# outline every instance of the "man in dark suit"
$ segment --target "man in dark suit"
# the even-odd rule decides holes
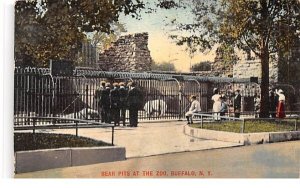
[[[119,85],[118,83],[114,83],[113,86],[114,88],[110,91],[110,95],[111,111],[111,116],[114,122],[115,127],[116,126],[119,126],[120,124],[119,125],[120,119],[120,100],[119,89]]]
[[[103,117],[102,117],[104,122],[107,123],[111,123],[110,116],[110,104],[111,106],[110,101],[110,83],[106,83],[105,88],[101,93],[101,102],[103,113]]]
[[[276,107],[278,106],[276,106],[278,103],[278,99],[275,95],[274,90],[275,89],[270,90],[269,95],[269,109],[271,117],[272,118],[276,118]]]
[[[95,93],[95,100],[97,103],[97,105],[98,113],[100,117],[99,117],[101,120],[101,122],[104,122],[103,117],[103,115],[104,117],[103,112],[101,100],[102,91],[106,88],[105,87],[106,82],[105,81],[101,81],[100,83],[100,87],[98,88],[97,89]]]
[[[137,127],[138,123],[138,111],[142,104],[143,96],[142,98],[142,93],[137,87],[136,89],[136,85],[134,82],[130,82],[129,85],[130,89],[128,93],[128,97],[127,99],[129,110],[130,126],[133,127]]]
[[[125,87],[125,84],[126,83],[123,82],[119,83],[120,88],[119,89],[120,102],[121,118],[122,123],[123,121],[123,126],[125,126],[126,118],[127,101],[128,91]]]
[[[236,118],[240,118],[241,106],[241,99],[240,90],[236,90],[234,100],[234,113]]]

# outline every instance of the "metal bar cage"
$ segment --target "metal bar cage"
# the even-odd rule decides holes
[[[260,93],[260,88],[255,84],[251,83],[246,79],[239,79],[212,77],[205,77],[189,75],[147,73],[108,72],[92,70],[78,69],[74,70],[73,76],[51,76],[49,68],[22,68],[16,67],[14,77],[15,77],[14,90],[14,106],[15,126],[22,126],[31,124],[27,117],[52,117],[73,118],[100,121],[101,119],[98,103],[95,97],[95,92],[99,87],[101,81],[112,82],[124,82],[135,81],[143,94],[143,104],[139,111],[139,120],[160,120],[173,119],[180,120],[188,109],[190,105],[189,96],[196,95],[200,103],[203,112],[210,112],[212,108],[212,104],[211,97],[213,88],[216,87],[226,96],[229,103],[233,95],[234,89],[241,88],[243,99],[243,107],[242,111],[253,113],[254,109],[252,100],[256,93]],[[39,119],[38,124],[47,124],[50,120],[43,119]],[[126,115],[127,120],[129,116],[127,110]]]

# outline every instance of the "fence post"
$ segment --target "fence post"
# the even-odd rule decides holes
[[[33,134],[35,134],[35,130],[36,122],[36,118],[33,117]]]
[[[243,133],[244,133],[245,125],[245,119],[242,120],[241,128],[240,132]]]
[[[76,137],[78,137],[78,121],[75,121],[76,127]]]
[[[86,94],[85,98],[85,102],[86,108],[85,111],[86,109],[85,119],[88,120],[88,85],[86,85],[86,91],[85,96]]]
[[[179,120],[181,120],[182,106],[182,97],[181,88],[179,88]]]
[[[114,126],[112,126],[112,147],[114,144]]]
[[[294,126],[296,132],[297,130],[297,122],[298,118],[296,118],[295,121]]]
[[[72,100],[74,96],[75,100],[73,104],[73,108],[75,109],[73,109],[74,113],[74,119],[77,119],[76,104],[77,101],[76,96],[77,98],[76,94],[76,90],[74,90]]]
[[[201,129],[203,129],[203,115],[201,115]]]

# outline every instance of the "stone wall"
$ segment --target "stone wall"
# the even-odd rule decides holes
[[[233,66],[233,77],[236,78],[245,78],[256,77],[261,78],[261,65],[259,60],[244,60],[246,61],[241,61]],[[271,62],[269,65],[270,82],[277,82],[278,80],[278,65],[276,62]]]
[[[125,72],[123,71],[136,72],[148,71],[151,69],[151,65],[152,59],[150,55],[150,52],[148,48],[148,33],[139,33],[131,35],[121,36],[116,42],[112,43],[112,46],[99,55],[99,59],[96,67],[104,71],[120,71]]]

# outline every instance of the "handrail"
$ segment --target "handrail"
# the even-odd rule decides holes
[[[193,113],[193,116],[197,116],[208,117],[216,117],[213,115],[207,114],[208,112],[204,113]],[[239,118],[227,116],[218,116],[218,118],[222,118],[232,120],[244,120],[244,118]],[[211,112],[209,113],[216,114],[216,113],[219,114],[219,112],[218,112]]]
[[[240,132],[243,133],[244,133],[245,127],[245,123],[246,121],[257,120],[269,121],[276,120],[295,120],[295,128],[293,129],[297,130],[297,121],[298,119],[299,121],[300,117],[294,117],[276,118],[239,118],[226,116],[222,116],[218,115],[218,120],[225,119],[237,121],[242,121],[240,128]],[[203,117],[210,117],[214,118],[215,116],[213,115],[201,113],[193,113],[192,118],[194,118],[196,116],[200,116],[201,118],[201,127],[203,130]],[[213,114],[218,112],[212,112]]]
[[[100,123],[100,122],[85,120],[72,118],[54,117],[34,117],[24,116],[22,117],[15,117],[15,119],[32,119],[33,123],[32,126],[14,126],[14,129],[17,130],[28,130],[28,128],[31,128],[33,130],[33,134],[35,134],[35,130],[39,128],[41,128],[36,126],[36,122],[39,118],[40,119],[63,121],[72,121],[75,123],[76,135],[77,137],[78,135],[78,127],[79,129],[78,123],[82,123],[100,125],[96,127],[85,127],[88,128],[107,128],[111,127],[112,129],[112,139],[111,141],[113,146],[114,144],[114,128],[115,128],[114,124]],[[55,123],[53,123],[53,125],[42,126],[43,129],[46,129],[47,127],[51,127],[51,129],[55,129]],[[70,126],[65,126],[65,128],[68,128]],[[61,129],[61,125],[60,127],[56,127],[60,129]]]

